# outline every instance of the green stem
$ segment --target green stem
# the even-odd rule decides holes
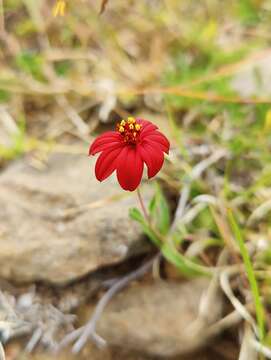
[[[144,202],[139,188],[137,188],[137,196],[142,210],[145,218],[148,223],[150,224],[150,218],[146,208],[144,204]]]

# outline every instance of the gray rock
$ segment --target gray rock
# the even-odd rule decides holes
[[[129,219],[128,212],[130,207],[137,206],[136,194],[123,191],[116,182],[115,176],[102,183],[98,182],[94,175],[94,167],[95,159],[79,155],[54,154],[50,156],[47,167],[41,171],[32,167],[25,161],[19,161],[6,170],[0,177],[0,277],[17,282],[30,282],[40,280],[57,284],[69,282],[101,267],[114,264],[137,252],[144,251],[145,243],[138,225]],[[150,187],[142,189],[144,194],[150,194]]]
[[[128,349],[131,351],[136,350],[151,356],[168,358],[172,356],[186,355],[197,350],[206,344],[210,338],[205,331],[209,325],[216,321],[220,317],[222,304],[220,296],[216,297],[207,316],[199,318],[199,305],[203,292],[207,290],[209,281],[206,279],[197,279],[183,283],[172,283],[158,282],[151,284],[136,286],[131,286],[113,299],[99,321],[97,331],[110,345],[117,346]]]

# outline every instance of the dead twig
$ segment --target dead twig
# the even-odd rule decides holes
[[[82,119],[72,106],[69,103],[64,95],[59,95],[56,100],[72,123],[73,123],[79,132],[82,136],[84,139],[89,133],[89,129],[87,125]]]
[[[102,347],[106,345],[106,341],[102,338],[96,333],[96,326],[97,322],[101,316],[106,306],[114,296],[118,292],[127,286],[130,282],[140,278],[152,267],[153,263],[157,258],[161,256],[160,253],[143,265],[137,269],[131,272],[127,275],[123,277],[112,285],[109,289],[103,296],[98,303],[94,312],[91,318],[88,323],[84,326],[72,332],[66,336],[56,348],[56,352],[57,352],[70,343],[78,339],[75,343],[72,349],[73,353],[78,353],[83,347],[86,343],[89,338],[93,340],[98,347]]]
[[[33,334],[26,346],[25,349],[26,352],[30,353],[34,350],[36,346],[39,342],[43,334],[43,332],[41,328],[40,327],[36,329]]]

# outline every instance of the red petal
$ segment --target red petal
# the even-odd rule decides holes
[[[144,141],[148,141],[147,142],[151,141],[159,144],[162,148],[164,152],[168,153],[170,145],[170,144],[167,138],[161,133],[157,131],[153,132],[144,137]]]
[[[164,156],[163,152],[160,147],[156,144],[144,142],[139,147],[141,156],[143,160],[146,164],[148,171],[148,178],[151,178],[157,174],[161,168],[163,164],[164,160]]]
[[[110,150],[103,151],[99,156],[96,163],[95,168],[95,173],[96,177],[99,181],[103,181],[104,180],[113,173],[113,171],[117,169],[118,158],[124,148],[120,147],[112,151]]]
[[[98,150],[97,152],[97,147],[99,147],[99,146],[113,142],[121,141],[121,136],[118,132],[114,131],[109,131],[105,133],[96,138],[95,140],[90,147],[89,151],[89,155],[93,155],[98,152],[103,150]]]
[[[141,143],[145,144],[143,145],[147,144],[158,149],[163,152],[166,152],[166,150],[164,146],[156,141],[148,140],[143,140],[145,141]]]
[[[137,188],[140,183],[142,177],[143,171],[143,163],[142,159],[140,155],[138,145],[137,147],[127,146],[122,152],[118,158],[117,177],[121,187],[125,190],[133,191]]]
[[[99,146],[99,144],[94,147],[94,150],[92,149],[91,155],[95,155],[95,154],[100,152],[102,151],[109,150],[111,151],[115,149],[124,147],[125,145],[126,144],[122,143],[116,141],[112,142],[114,141],[107,143],[101,143]]]
[[[138,123],[142,125],[142,127],[141,134],[145,134],[145,132],[153,131],[154,130],[158,128],[157,126],[150,122],[146,120],[142,119],[136,119]]]

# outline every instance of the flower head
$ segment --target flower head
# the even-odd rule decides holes
[[[138,187],[142,179],[144,163],[147,167],[148,178],[151,178],[157,174],[163,165],[164,159],[164,153],[168,153],[170,145],[168,139],[158,130],[157,126],[146,120],[138,118],[128,117],[128,120],[122,120],[116,127],[116,131],[108,131],[98,137],[91,145],[89,151],[89,155],[94,155],[100,152],[95,168],[95,173],[96,177],[99,181],[103,181],[108,177],[116,170],[118,182],[124,190],[133,191]]]

